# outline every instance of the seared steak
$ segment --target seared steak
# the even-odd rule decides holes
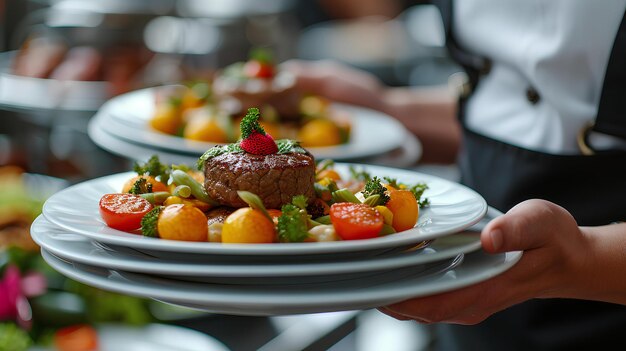
[[[311,201],[314,197],[315,163],[313,155],[296,153],[261,155],[255,155],[247,153],[226,153],[206,160],[204,164],[205,180],[205,188],[209,196],[223,205],[234,207],[247,207],[248,205],[239,198],[237,191],[242,190],[252,192],[261,198],[266,208],[280,209],[282,205],[292,201],[293,196],[300,195],[306,195]]]

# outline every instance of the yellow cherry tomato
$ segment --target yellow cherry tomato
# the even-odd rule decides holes
[[[302,126],[298,133],[298,139],[304,147],[310,147],[329,146],[336,145],[341,143],[341,133],[336,124],[329,120],[325,119],[314,119]]]
[[[393,223],[393,218],[394,216],[390,209],[385,206],[376,206],[375,209],[383,216],[384,222],[385,224],[392,225]]]
[[[226,134],[219,124],[216,118],[204,115],[196,115],[188,121],[183,132],[183,136],[187,139],[200,141],[222,143],[226,143],[228,139]]]
[[[408,190],[393,190],[389,191],[390,199],[385,206],[393,213],[393,218],[392,227],[398,232],[413,228],[417,222],[419,214],[419,207],[416,199],[412,192]]]
[[[271,221],[260,211],[248,207],[238,209],[227,217],[222,228],[222,243],[271,243],[275,241],[276,235],[275,227],[273,221]]]
[[[208,233],[207,218],[203,212],[197,208],[193,206],[185,204],[175,204],[164,207],[159,216],[157,223],[157,228],[160,238],[171,240],[196,241],[207,241]]]
[[[179,108],[169,103],[161,103],[156,106],[156,112],[150,120],[150,126],[156,130],[164,133],[173,135],[177,133],[182,124]]]

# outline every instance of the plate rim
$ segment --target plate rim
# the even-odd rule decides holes
[[[310,313],[374,308],[408,299],[446,292],[479,283],[505,272],[516,264],[523,256],[523,251],[514,251],[497,254],[488,254],[481,250],[466,255],[463,262],[451,270],[374,285],[372,289],[361,289],[356,293],[348,288],[339,293],[327,291],[323,298],[311,299],[313,292],[300,290],[284,291],[267,285],[263,294],[259,295],[246,286],[230,287],[238,293],[210,291],[211,287],[218,289],[229,284],[221,284],[178,282],[169,279],[134,273],[125,273],[121,275],[115,270],[95,268],[105,273],[99,274],[86,271],[41,249],[42,256],[49,265],[60,273],[70,278],[98,288],[136,296],[148,297],[157,300],[180,305],[203,305],[202,309],[217,312],[252,315],[266,315]],[[156,283],[132,281],[133,276],[146,276],[146,279],[156,279],[163,282],[170,281],[166,289],[160,288]],[[184,286],[197,286],[193,292],[184,290]],[[180,284],[181,288],[172,288]],[[179,295],[174,297],[165,295]]]
[[[423,250],[432,249],[432,244],[437,246],[437,241],[459,236],[475,237],[472,242],[454,247],[447,247],[438,252],[428,253],[414,253],[414,257],[406,257],[389,256],[358,258],[336,262],[331,257],[328,261],[290,262],[289,266],[277,262],[258,262],[241,264],[240,262],[230,261],[215,262],[164,260],[155,257],[151,263],[147,254],[146,259],[143,263],[140,256],[137,261],[124,262],[125,253],[121,253],[122,257],[116,259],[114,250],[111,257],[100,257],[96,260],[92,253],[72,252],[50,244],[48,240],[59,241],[59,239],[45,237],[51,233],[56,234],[78,236],[84,245],[93,245],[94,240],[74,233],[68,233],[61,228],[45,228],[55,226],[40,215],[33,223],[31,234],[36,243],[51,253],[58,257],[89,265],[133,272],[156,274],[174,274],[186,276],[239,277],[279,277],[303,275],[338,274],[399,268],[415,265],[428,263],[438,260],[448,258],[461,253],[468,253],[480,249],[481,245],[479,232],[466,231],[435,239],[431,245]],[[490,208],[492,219],[502,214],[497,210]],[[93,250],[106,250],[95,246]],[[141,266],[137,264],[146,264],[149,266]]]

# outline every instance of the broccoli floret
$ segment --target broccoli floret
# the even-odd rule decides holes
[[[151,193],[153,192],[153,185],[144,178],[140,178],[135,181],[135,182],[129,191],[129,193],[138,195],[142,194]]]
[[[298,196],[294,196],[292,200],[292,204],[301,209],[306,209],[306,208],[308,204],[308,199],[306,196],[302,195],[296,195]]]
[[[366,199],[372,196],[378,195],[379,196],[378,200],[373,203],[372,206],[385,205],[390,199],[386,192],[387,190],[382,184],[378,177],[374,177],[366,183],[363,192],[362,190],[363,195]]]
[[[149,158],[147,162],[143,164],[135,163],[133,169],[136,172],[140,175],[149,175],[155,177],[159,177],[161,182],[166,183],[169,179],[169,175],[170,171],[168,166],[161,163],[157,155],[154,155]]]
[[[158,218],[163,207],[164,206],[157,206],[150,211],[146,214],[144,216],[141,221],[141,231],[144,236],[158,238],[159,236],[158,230],[157,226]]]
[[[278,224],[277,224],[279,240],[283,242],[303,242],[308,236],[308,216],[305,210],[299,208],[292,204],[286,204],[281,207],[282,214],[278,219]]]

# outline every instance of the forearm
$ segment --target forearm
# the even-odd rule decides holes
[[[382,95],[382,108],[384,112],[396,118],[404,124],[407,129],[417,136],[423,146],[423,154],[421,162],[430,163],[450,163],[455,162],[461,139],[461,132],[457,117],[457,100],[454,94],[445,86],[440,87],[390,88],[385,89]]]
[[[573,297],[578,298],[617,303],[626,305],[626,280],[624,274],[626,270],[626,223],[615,224],[597,227],[582,227],[581,229],[589,244],[589,253],[582,270],[580,281],[585,285],[580,287],[576,291],[572,291]]]

